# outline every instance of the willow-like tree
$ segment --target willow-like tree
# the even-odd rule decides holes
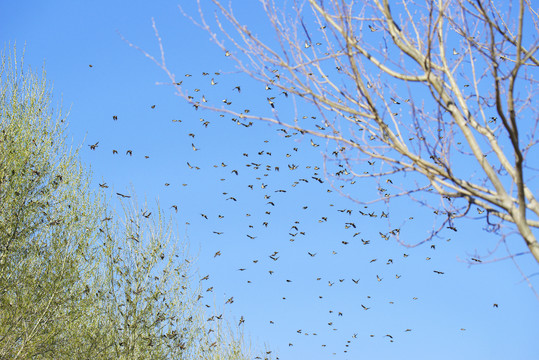
[[[249,28],[249,19],[244,22],[218,0],[212,0],[215,12],[199,0],[199,17],[185,15],[207,32],[223,52],[223,59],[232,59],[240,70],[266,85],[271,115],[234,110],[233,106],[213,105],[188,94],[166,63],[162,43],[160,58],[147,55],[168,74],[178,93],[198,109],[209,109],[230,114],[241,121],[261,120],[327,140],[335,145],[335,151],[325,157],[346,170],[327,176],[346,182],[367,178],[374,179],[379,185],[375,197],[367,200],[355,194],[344,194],[361,203],[389,200],[396,197],[408,196],[426,206],[442,217],[425,241],[430,240],[441,231],[457,230],[455,220],[464,217],[484,218],[486,230],[498,233],[501,242],[512,231],[520,235],[535,259],[539,262],[539,246],[534,232],[539,226],[539,204],[535,197],[533,184],[537,173],[537,127],[539,120],[537,105],[538,32],[539,16],[530,1],[451,0],[407,1],[391,4],[386,0],[361,1],[313,0],[287,2],[264,0],[259,1],[274,32],[257,34]],[[315,107],[319,113],[318,117],[290,115],[292,100],[294,107],[302,101]],[[439,194],[439,201],[434,201],[432,194]]]
[[[0,70],[0,220],[0,359],[252,359],[251,350],[239,333],[233,330],[216,314],[209,319],[199,296],[200,289],[193,285],[191,263],[170,222],[157,207],[140,209],[136,202],[127,203],[120,211],[114,212],[102,193],[92,190],[89,173],[78,160],[78,153],[65,143],[67,122],[61,111],[53,107],[51,93],[44,72],[39,76],[25,65],[15,52],[3,52]]]

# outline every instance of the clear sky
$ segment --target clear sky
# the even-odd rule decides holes
[[[331,144],[306,136],[285,137],[278,127],[259,122],[248,128],[215,113],[193,109],[168,86],[155,84],[169,79],[154,63],[125,43],[118,34],[156,56],[159,52],[150,21],[154,17],[167,52],[167,62],[190,95],[225,100],[269,114],[264,85],[235,72],[234,63],[177,9],[178,2],[193,16],[197,15],[194,1],[0,1],[0,45],[16,44],[19,51],[26,47],[25,63],[38,71],[44,64],[48,78],[54,85],[55,98],[69,114],[70,134],[75,145],[83,143],[80,157],[93,171],[96,191],[99,183],[107,182],[110,192],[130,193],[133,187],[139,199],[159,204],[177,220],[179,239],[189,241],[191,252],[197,255],[200,276],[211,275],[202,286],[214,289],[203,297],[208,305],[220,304],[233,295],[234,303],[225,307],[230,321],[245,317],[244,329],[256,345],[266,344],[282,359],[394,359],[537,359],[537,336],[539,328],[539,303],[511,260],[473,266],[462,260],[488,253],[496,245],[496,237],[483,231],[484,220],[468,220],[458,223],[458,232],[447,230],[439,239],[415,248],[406,248],[392,239],[384,241],[379,234],[401,226],[401,239],[410,244],[424,239],[433,222],[432,213],[405,199],[386,205],[361,206],[333,192],[323,172],[322,152],[335,150]],[[232,1],[239,16],[250,22],[264,35],[263,14],[257,1]],[[537,265],[528,255],[517,259],[525,275],[537,273]],[[358,199],[371,188],[359,182],[344,189]],[[521,239],[515,236],[508,240],[512,252],[526,251]],[[299,115],[317,116],[313,108],[298,106]],[[389,212],[392,223],[380,217],[381,211]],[[491,259],[508,255],[502,247]],[[378,217],[360,215],[359,210],[377,213]],[[532,283],[539,289],[538,276],[531,276]],[[98,142],[94,152],[87,146]],[[231,90],[241,84],[241,93]]]

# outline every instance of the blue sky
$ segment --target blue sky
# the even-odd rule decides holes
[[[469,267],[463,260],[494,248],[496,237],[483,231],[483,220],[466,220],[458,224],[458,232],[445,231],[439,239],[412,249],[379,237],[402,223],[401,238],[410,244],[424,239],[433,222],[432,213],[407,199],[371,206],[367,209],[333,192],[323,174],[322,152],[334,149],[322,139],[312,139],[320,147],[311,147],[309,136],[284,137],[277,127],[259,122],[248,128],[210,111],[197,111],[174,93],[174,87],[155,84],[169,80],[158,67],[123,41],[119,34],[156,56],[159,50],[150,22],[153,16],[164,42],[168,63],[186,90],[197,97],[197,87],[210,99],[226,99],[238,106],[269,114],[264,86],[237,72],[232,61],[177,9],[178,1],[91,1],[4,1],[0,3],[0,39],[3,47],[16,43],[19,50],[26,48],[25,63],[38,71],[44,64],[48,80],[54,84],[55,99],[64,110],[69,110],[70,133],[74,146],[82,143],[81,160],[92,168],[95,186],[105,181],[114,192],[128,193],[133,186],[139,199],[158,202],[178,223],[178,237],[188,242],[192,253],[197,255],[200,275],[211,275],[204,287],[215,287],[204,298],[207,304],[222,303],[232,295],[235,301],[225,309],[232,322],[245,317],[245,330],[255,345],[267,344],[282,359],[434,358],[537,359],[536,340],[539,327],[539,304],[511,260]],[[261,7],[254,1],[232,1],[238,6],[237,16],[253,21],[253,29],[270,38],[263,25]],[[537,272],[537,264],[528,256],[517,259],[526,275]],[[384,219],[360,215],[358,210],[392,213],[392,226]],[[359,182],[344,188],[359,199],[370,187]],[[507,241],[513,252],[525,251],[522,240],[514,236]],[[183,8],[195,17],[197,11],[192,1],[181,1]],[[317,116],[313,109],[299,104],[299,115]],[[92,152],[87,145],[98,142],[99,146]],[[531,277],[532,284],[539,287],[536,275]],[[496,253],[499,257],[507,255],[503,248]],[[241,84],[241,94],[231,90]],[[299,165],[296,170],[289,170],[289,164]],[[352,215],[337,210],[352,209]],[[357,227],[344,228],[349,221]],[[178,205],[178,214],[169,208]],[[277,250],[276,261],[269,258]],[[312,177],[324,179],[322,185]],[[211,87],[211,78],[219,84]]]

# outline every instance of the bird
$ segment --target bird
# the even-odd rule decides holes
[[[114,115],[113,116],[113,120],[116,120],[114,121],[118,120],[118,116]]]
[[[98,147],[99,141],[94,144],[90,145],[88,145],[92,151],[93,150],[94,150]]]
[[[132,196],[122,194],[120,193],[116,193],[117,195],[123,198],[129,198]]]

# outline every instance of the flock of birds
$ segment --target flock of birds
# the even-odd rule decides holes
[[[267,229],[270,225],[272,211],[279,207],[279,202],[289,195],[294,189],[306,185],[311,186],[311,200],[324,194],[334,193],[330,196],[339,197],[337,193],[346,186],[351,187],[357,183],[352,178],[336,183],[330,183],[321,165],[299,166],[292,161],[306,145],[316,149],[321,145],[314,139],[310,137],[308,144],[301,140],[305,137],[300,132],[281,127],[276,129],[281,138],[294,141],[294,145],[284,155],[283,159],[272,161],[280,150],[268,149],[261,149],[254,153],[243,152],[239,157],[244,160],[243,165],[255,178],[249,178],[246,188],[239,191],[234,187],[222,193],[224,201],[228,203],[241,203],[249,193],[256,194],[261,191],[264,210],[263,220],[247,212],[243,215],[250,220],[245,233],[245,238],[253,241],[264,236],[257,233],[257,229]],[[378,220],[389,219],[389,210],[374,206],[370,207],[364,205],[347,208],[338,208],[331,204],[333,214],[321,215],[315,219],[318,224],[328,223],[328,218],[344,218],[340,225],[349,235],[336,242],[342,250],[336,248],[326,255],[337,255],[340,251],[347,253],[347,246],[358,245],[366,247],[380,240],[386,241],[400,236],[400,228],[389,228],[385,231],[379,231],[376,238],[365,234],[361,227],[364,223],[361,219]],[[216,163],[210,166],[237,179],[246,173],[236,159],[220,159],[215,162],[216,155],[200,155],[204,150],[196,144],[197,139],[204,136],[197,132],[189,121],[174,119],[171,121],[187,128],[186,135],[191,149],[198,157],[194,159],[184,159],[184,168],[196,172],[204,170],[199,161],[207,162],[209,158]],[[309,237],[307,233],[314,229],[303,229],[300,221],[294,219],[287,230],[287,243],[292,246]],[[280,261],[287,248],[272,251],[264,255],[266,263],[271,264],[265,270],[269,276],[273,276],[279,268]],[[190,219],[186,224],[198,221],[215,223],[224,219],[226,214],[215,213],[216,205],[212,203],[208,212],[200,213],[198,220]],[[316,282],[325,283],[330,289],[349,280],[355,286],[361,286],[361,279],[356,277],[331,279],[316,275]],[[385,264],[388,269],[397,262],[407,261],[409,254],[404,253],[398,257],[372,257],[367,264]],[[208,103],[208,96],[200,88],[194,88],[193,95],[187,98],[197,111],[202,103]],[[329,177],[342,178],[349,174],[345,165],[336,161],[328,169]],[[198,84],[206,82],[211,87],[218,86],[222,81],[217,79],[221,75],[218,71],[211,75],[204,71]],[[387,276],[398,281],[403,275],[388,270],[377,274],[371,280],[385,284]],[[367,295],[364,303],[358,302],[357,306],[363,311],[372,311],[371,296]],[[270,94],[266,99],[271,109],[275,108],[277,95],[289,96],[284,91],[279,94]],[[232,122],[244,128],[252,128],[254,123],[238,118],[232,118]],[[344,345],[343,352],[347,353],[353,341],[358,338],[358,333],[352,333]],[[227,254],[225,248],[211,250],[211,258],[218,259]],[[271,186],[269,178],[277,176],[286,181],[284,185],[277,187]],[[199,129],[203,131],[211,127],[213,121],[200,118]],[[304,255],[308,260],[320,256],[320,250],[306,250]],[[167,205],[173,213],[177,214],[183,210],[181,202]],[[226,237],[225,231],[219,228],[209,229],[214,236],[221,238]],[[380,336],[393,343],[398,336],[394,333],[386,333]],[[345,311],[329,309],[329,313],[337,316],[337,318],[345,317]],[[120,151],[125,156],[131,157],[137,155],[132,148]],[[317,336],[317,332],[296,329],[297,334]],[[247,273],[250,266],[244,264],[235,269],[242,274]],[[213,293],[217,285],[202,286],[206,293]],[[200,277],[200,284],[208,283],[212,275],[208,274]],[[237,296],[228,296],[225,305],[230,305],[237,301]],[[243,90],[239,84],[229,90],[239,95]],[[389,194],[390,190],[378,185],[379,195]],[[88,146],[91,151],[97,151],[100,145],[98,141]],[[236,325],[242,327],[248,319],[242,315]],[[223,106],[230,106],[232,101],[231,97],[222,99]],[[327,124],[317,123],[316,128],[321,131],[328,129]],[[253,264],[263,264],[262,258],[258,257],[249,261]],[[300,204],[299,211],[309,211],[309,204]],[[389,188],[393,185],[393,180],[389,178],[382,179]],[[119,149],[111,149],[112,156],[121,156]],[[376,161],[368,161],[367,170],[373,169]],[[444,276],[444,271],[433,269],[433,273],[438,276]],[[330,321],[326,324],[336,332],[335,321]],[[332,154],[336,160],[342,149],[337,148]],[[119,198],[128,198],[132,195],[116,192]],[[271,92],[274,88],[271,83],[265,86],[265,91]],[[209,317],[208,321],[222,318],[222,315]],[[412,328],[402,328],[402,333],[412,332]],[[98,185],[102,188],[109,188],[108,184],[104,182]],[[293,278],[285,278],[285,284],[294,282]],[[147,218],[151,217],[151,212],[144,211],[143,215]],[[316,116],[305,116],[304,119],[316,120]],[[112,121],[120,121],[117,115],[112,115]],[[430,249],[434,253],[437,244],[431,244]],[[269,147],[270,140],[265,139],[263,144]],[[163,183],[165,187],[171,186],[172,181]],[[398,100],[391,98],[393,104],[400,104]],[[327,343],[320,343],[321,348],[327,348]],[[201,294],[196,300],[200,301],[205,297]],[[275,325],[275,320],[269,320],[269,325]],[[289,341],[288,346],[293,347],[295,342]],[[187,73],[184,78],[188,79],[193,76]],[[414,301],[419,299],[415,296],[408,300]],[[150,109],[156,109],[156,105],[149,105]],[[426,256],[425,261],[431,260],[431,256]],[[150,155],[143,155],[145,159],[150,159]],[[227,177],[222,177],[218,181],[225,181]],[[357,263],[350,266],[365,266]],[[320,300],[324,300],[324,295],[319,295]],[[184,80],[175,84],[181,86]],[[224,118],[225,114],[220,114],[219,118]],[[188,183],[183,183],[182,187],[187,187]],[[372,338],[376,334],[367,334]],[[291,213],[291,208],[284,211]],[[249,285],[252,280],[246,280]],[[281,298],[286,301],[286,295]],[[250,209],[255,206],[247,205]]]

